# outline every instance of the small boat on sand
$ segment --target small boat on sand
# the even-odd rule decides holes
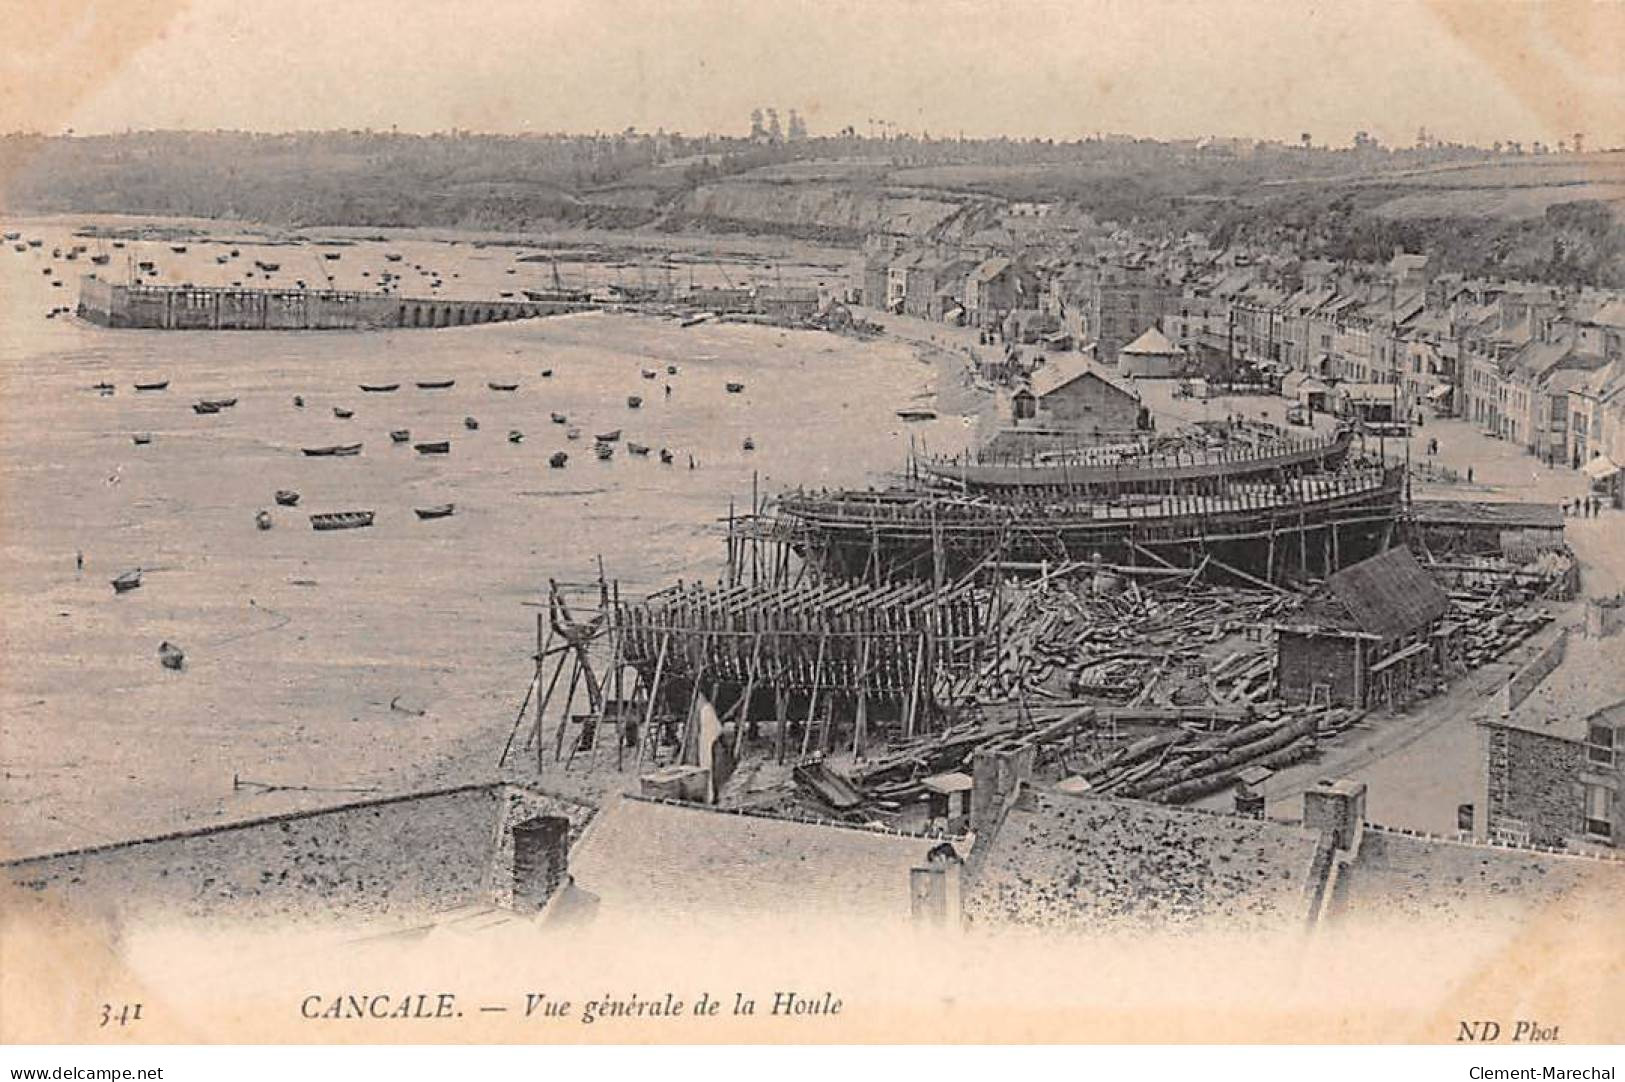
[[[622,433],[622,429],[616,429],[608,432],[596,434],[595,438],[598,442],[605,443],[613,443],[619,441]]]
[[[169,384],[168,378],[163,380],[148,382],[138,382],[134,384],[135,391],[160,391],[165,390]]]
[[[491,381],[488,384],[488,388],[493,391],[504,392],[512,392],[517,390],[519,385],[518,382],[506,383]]]
[[[271,529],[273,524],[272,516],[268,510],[261,509],[256,514],[255,519],[257,528],[263,531]]]
[[[743,450],[748,451],[753,451],[756,445],[752,437],[747,435],[744,439],[742,445]]]
[[[553,374],[553,368],[547,368],[542,370],[540,374],[542,378],[551,378]]]
[[[552,454],[549,459],[549,464],[551,468],[564,468],[568,461],[568,453],[563,451],[557,451]]]
[[[220,407],[214,403],[203,401],[194,403],[192,407],[195,413],[200,415],[211,414],[216,414],[220,412]]]
[[[445,380],[424,380],[416,381],[415,386],[420,389],[448,389],[455,385],[455,379],[447,379]]]
[[[395,443],[405,443],[409,442],[411,437],[410,430],[405,429],[393,430],[390,433],[391,440]]]
[[[166,640],[161,643],[159,649],[159,658],[162,665],[169,669],[179,671],[184,667],[185,657],[185,652]]]
[[[402,259],[402,255],[398,253],[385,253],[384,257],[386,261],[393,263],[399,263]]]
[[[323,258],[330,261],[337,261],[341,259],[342,253],[323,253]]]
[[[636,409],[640,407],[642,403],[642,396],[630,395],[627,399],[627,406],[631,409]]]
[[[450,440],[422,442],[413,445],[416,452],[425,455],[448,454],[450,450]]]
[[[341,407],[333,407],[333,413],[336,418],[343,419],[351,419],[354,415],[354,411],[350,409]]]
[[[341,445],[332,445],[302,448],[302,453],[309,457],[347,457],[359,455],[364,445],[360,443]]]
[[[726,382],[726,389],[728,393],[737,394],[743,392],[745,385],[741,382]]]
[[[668,364],[666,367],[666,373],[669,375],[676,375],[678,372],[678,366],[675,364]]]
[[[508,432],[508,442],[515,444],[523,443],[524,438],[524,433],[519,430],[515,429]]]
[[[605,443],[598,443],[594,449],[595,453],[600,460],[608,461],[612,456],[614,452],[613,445]]]
[[[302,395],[295,395],[293,398],[293,405],[297,408],[304,408],[305,403]]]
[[[215,400],[201,400],[203,404],[210,405],[219,410],[229,409],[235,406],[239,400],[235,397]]]
[[[359,384],[360,388],[363,392],[374,393],[388,393],[399,389],[400,383],[388,383],[386,384]]]
[[[171,251],[177,254],[184,254],[187,250],[187,245],[171,245]]]
[[[278,505],[285,506],[297,506],[301,495],[296,491],[290,490],[276,490],[274,497],[275,501]]]
[[[359,528],[373,525],[375,512],[368,510],[354,510],[350,511],[312,514],[310,518],[313,529],[320,531]]]
[[[662,464],[669,465],[673,462],[673,453],[668,449],[662,448],[659,453],[659,458]]]
[[[96,265],[107,265],[110,261],[110,256],[106,254],[95,254],[90,257],[91,262]]]
[[[464,421],[465,428],[471,431],[478,430],[479,426],[478,420],[471,416],[465,416]]]
[[[657,373],[655,370],[646,368],[641,370],[641,375],[643,379],[652,380],[656,378]]]
[[[138,568],[126,572],[111,580],[111,584],[116,593],[128,592],[139,587],[142,582],[142,570]]]
[[[567,423],[567,415],[559,412],[552,412],[550,416],[553,423],[562,425]]]
[[[455,504],[450,503],[430,507],[414,508],[414,512],[418,519],[423,520],[443,518],[451,516],[455,510]]]
[[[152,443],[153,437],[151,433],[136,433],[132,435],[132,442],[137,446],[144,446]]]
[[[906,422],[914,422],[936,420],[937,414],[934,410],[923,408],[907,408],[894,411],[897,417]]]
[[[627,449],[630,454],[640,456],[647,456],[651,450],[649,446],[633,442],[627,442]]]
[[[567,429],[566,434],[566,438],[570,440],[578,440],[581,436],[581,430],[577,427],[572,426]]]

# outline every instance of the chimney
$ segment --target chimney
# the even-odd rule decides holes
[[[1365,819],[1366,783],[1343,780],[1322,780],[1304,793],[1304,825],[1330,834],[1335,847],[1346,852],[1352,849],[1362,832]]]
[[[513,909],[522,912],[535,912],[542,909],[560,886],[568,880],[568,850],[569,820],[561,816],[538,816],[516,824],[512,829],[513,853]]]

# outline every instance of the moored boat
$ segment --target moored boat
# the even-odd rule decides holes
[[[567,452],[561,451],[557,451],[552,454],[549,459],[550,468],[563,468],[567,463],[569,457]]]
[[[171,245],[171,251],[177,254],[183,254],[188,250],[186,245]]]
[[[524,433],[516,429],[508,431],[508,442],[518,444],[524,441]]]
[[[293,404],[296,408],[304,408],[305,403],[302,395],[295,395],[292,400]]]
[[[373,525],[375,512],[368,510],[353,510],[349,511],[311,514],[310,518],[313,530],[321,531],[369,527]]]
[[[263,531],[271,529],[273,524],[272,516],[268,510],[262,509],[256,513],[255,519],[257,528]]]
[[[642,400],[641,396],[635,395],[631,395],[627,397],[627,404],[628,408],[635,409],[639,408],[642,404]]]
[[[668,364],[666,367],[666,373],[669,375],[676,375],[678,372],[678,366],[675,364]]]
[[[641,370],[641,375],[643,379],[652,380],[656,378],[657,373],[655,370],[646,368]]]
[[[630,454],[641,456],[647,456],[651,450],[649,446],[633,442],[627,442],[627,449]]]
[[[222,410],[234,407],[239,400],[235,397],[230,398],[213,400],[200,400],[205,404],[213,406],[216,410]]]
[[[363,392],[376,393],[385,393],[392,392],[398,389],[400,385],[399,383],[376,384],[364,384],[358,385]]]
[[[735,394],[743,392],[745,385],[741,382],[733,382],[731,381],[726,383],[726,392]]]
[[[332,445],[302,448],[302,453],[309,457],[347,457],[359,455],[363,447],[361,443],[340,445]]]
[[[542,370],[540,374],[542,378],[551,378],[553,374],[553,368],[547,368]]]
[[[390,435],[391,440],[395,443],[404,443],[409,442],[411,437],[410,430],[407,429],[391,430]]]
[[[333,413],[336,418],[343,419],[351,419],[354,415],[354,411],[350,409],[341,407],[333,407]]]
[[[577,427],[572,426],[567,429],[566,434],[566,438],[570,440],[578,440],[581,436],[581,430]]]
[[[471,431],[479,429],[479,423],[477,419],[471,416],[465,416],[464,421],[465,428]]]
[[[290,490],[276,490],[274,497],[275,501],[278,505],[285,506],[297,506],[301,495],[296,491]]]
[[[414,508],[414,512],[418,519],[423,520],[448,517],[455,513],[455,503],[447,503],[442,505],[420,508]]]
[[[134,389],[138,391],[161,391],[167,388],[170,382],[167,378],[163,380],[148,382],[135,382]]]
[[[663,448],[659,452],[659,458],[662,464],[670,465],[673,460],[673,454],[669,449]]]
[[[184,651],[166,640],[161,643],[159,649],[159,658],[162,665],[169,669],[178,671],[184,667],[185,655]]]
[[[568,419],[566,414],[554,411],[550,415],[552,423],[563,425],[566,424]]]
[[[415,382],[415,386],[420,389],[447,389],[455,385],[455,379],[445,379],[443,380],[420,380]]]
[[[913,422],[936,420],[937,414],[934,410],[923,408],[906,408],[895,411],[897,417],[906,422]]]
[[[501,382],[491,381],[488,384],[488,388],[493,391],[506,392],[517,391],[519,384],[516,382],[505,383]]]
[[[620,428],[603,433],[595,434],[595,439],[602,443],[613,443],[620,440],[622,432]]]
[[[144,446],[152,443],[153,437],[151,433],[137,433],[132,435],[132,442],[138,446]]]
[[[742,445],[743,450],[748,451],[753,451],[756,446],[753,437],[747,435],[744,439]]]
[[[218,404],[205,401],[200,401],[193,404],[192,408],[196,414],[204,415],[207,414],[216,414],[220,412],[220,408]]]
[[[111,580],[111,584],[116,593],[123,593],[138,588],[142,582],[142,570],[138,568],[123,573]]]
[[[594,446],[594,451],[597,457],[601,460],[607,461],[611,458],[614,452],[614,448],[612,444],[604,443],[599,443]]]
[[[394,263],[402,261],[402,255],[398,253],[385,253],[384,257],[386,261]]]
[[[108,264],[110,260],[110,256],[106,254],[95,254],[90,257],[91,262],[96,265],[104,265]]]
[[[425,455],[448,454],[450,450],[450,440],[434,441],[420,442],[413,445],[416,452]]]

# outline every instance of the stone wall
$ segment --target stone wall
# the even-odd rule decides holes
[[[1583,768],[1584,747],[1576,741],[1492,723],[1488,728],[1488,793],[1487,826],[1492,835],[1524,836],[1535,845],[1560,845],[1580,832],[1582,807],[1575,788]]]
[[[1541,649],[1511,677],[1499,694],[1498,708],[1504,712],[1509,712],[1514,709],[1553,671],[1561,664],[1566,652],[1568,631],[1565,626],[1553,641]]]
[[[1282,629],[1278,634],[1278,684],[1280,697],[1287,702],[1308,703],[1314,684],[1324,684],[1330,689],[1331,703],[1339,705],[1362,706],[1357,673],[1359,640],[1339,636],[1315,635]]]

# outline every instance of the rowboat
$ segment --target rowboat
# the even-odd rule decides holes
[[[552,454],[549,459],[550,468],[564,468],[568,460],[568,453],[563,451],[557,451]]]
[[[755,443],[752,437],[747,435],[744,439],[742,445],[743,450],[747,451],[751,451],[755,449]]]
[[[312,514],[310,518],[313,530],[321,531],[369,527],[373,524],[375,512],[368,510],[349,511]]]
[[[650,451],[650,447],[638,443],[628,442],[627,449],[630,454],[641,456],[647,456]]]
[[[628,408],[635,409],[639,408],[642,404],[642,400],[641,396],[633,395],[627,396],[627,404]]]
[[[92,263],[96,265],[104,265],[108,264],[110,260],[110,256],[106,254],[95,254],[90,257]]]
[[[471,431],[479,429],[479,423],[476,418],[469,416],[465,416],[464,421],[465,428]]]
[[[305,404],[302,395],[295,395],[293,398],[293,405],[297,408],[303,408]]]
[[[598,443],[594,449],[595,453],[599,459],[607,461],[612,457],[614,450],[613,445],[605,443]]]
[[[187,245],[171,245],[171,251],[177,254],[184,254],[187,250]]]
[[[144,383],[138,382],[133,385],[136,391],[161,391],[167,388],[169,384],[169,379],[164,380]]]
[[[19,239],[21,235],[19,231],[8,231],[3,234],[3,239],[7,241],[15,241]]]
[[[600,442],[605,443],[612,443],[618,441],[621,437],[622,429],[616,429],[608,432],[596,434],[595,439]]]
[[[263,531],[271,529],[273,524],[272,516],[269,511],[262,509],[256,513],[255,519],[257,528]]]
[[[345,457],[359,455],[363,446],[360,442],[353,444],[301,448],[302,452],[305,456],[314,457]]]
[[[215,256],[215,262],[218,264],[223,265],[229,262],[229,256],[224,254]]]
[[[895,415],[900,419],[906,422],[928,421],[936,419],[937,414],[934,410],[922,408],[908,408],[895,411]]]
[[[333,413],[336,418],[343,419],[350,419],[354,414],[353,410],[341,407],[333,407]]]
[[[153,439],[152,433],[137,433],[132,435],[132,440],[135,445],[140,446],[149,445]]]
[[[657,373],[654,369],[641,369],[641,377],[647,380],[652,380],[656,378]]]
[[[666,373],[669,375],[676,375],[678,372],[678,366],[675,364],[668,364],[666,367]]]
[[[572,426],[566,430],[566,438],[570,440],[578,440],[581,435],[581,430],[577,427]]]
[[[745,385],[741,382],[727,382],[726,387],[727,393],[741,393],[744,389]]]
[[[270,262],[255,260],[255,266],[262,271],[267,272],[274,272],[280,269],[280,264],[275,262]]]
[[[183,668],[185,659],[184,651],[167,641],[162,641],[159,648],[159,658],[162,665],[167,668],[178,671]]]
[[[323,258],[330,261],[338,261],[341,257],[342,253],[338,253],[323,253]]]
[[[400,385],[399,383],[390,383],[386,384],[359,384],[360,388],[363,392],[376,393],[385,393],[392,392],[398,389]]]
[[[524,433],[517,429],[508,431],[508,442],[516,444],[521,443],[524,438]]]
[[[418,519],[423,520],[442,518],[451,516],[455,510],[455,504],[451,503],[423,508],[414,508],[414,512]]]
[[[274,497],[275,501],[278,505],[285,506],[297,506],[301,495],[296,491],[290,490],[276,490]]]
[[[394,263],[402,261],[402,256],[397,253],[385,253],[384,257],[386,261]]]
[[[220,412],[220,407],[216,404],[211,402],[201,401],[193,404],[192,408],[196,414],[215,414]]]
[[[140,586],[142,582],[142,571],[138,568],[125,572],[110,581],[116,593],[128,592]]]
[[[673,453],[668,449],[662,448],[659,453],[659,457],[662,464],[670,465],[673,460]]]
[[[493,391],[506,392],[516,391],[519,385],[517,382],[507,383],[491,381],[488,384],[488,388]]]
[[[567,415],[559,412],[552,412],[550,416],[553,423],[562,425],[567,423]]]
[[[410,430],[404,429],[399,430],[392,430],[390,433],[391,440],[396,443],[405,443],[410,441]]]
[[[455,379],[447,379],[445,380],[422,380],[415,383],[416,387],[420,389],[446,389],[452,387],[455,383]]]
[[[414,449],[420,454],[426,455],[439,454],[448,454],[450,449],[450,440],[423,442],[414,444]]]
[[[540,374],[542,378],[551,378],[553,374],[553,368],[542,369]]]
[[[215,409],[220,410],[231,408],[235,406],[238,400],[235,396],[231,398],[215,400],[200,400],[205,404],[213,406]]]

